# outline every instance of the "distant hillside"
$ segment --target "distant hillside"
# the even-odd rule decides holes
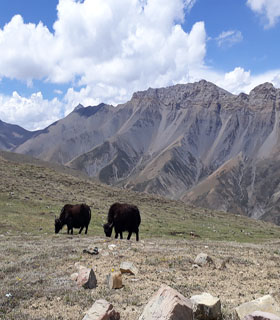
[[[198,205],[246,215],[279,223],[278,196],[279,183],[277,165],[280,150],[279,133],[280,119],[279,115],[280,97],[280,90],[267,83],[261,85],[252,90],[249,95],[243,93],[236,96],[206,81],[202,80],[196,83],[180,84],[168,88],[152,89],[135,93],[130,101],[117,107],[101,104],[95,107],[84,108],[80,106],[65,118],[53,124],[37,135],[32,137],[16,148],[16,152],[32,155],[41,159],[63,164],[82,171],[91,177],[95,177],[101,182],[134,190],[157,194],[174,199],[180,199]]]
[[[23,143],[27,140],[34,136],[37,132],[32,132],[28,131],[17,125],[14,125],[6,123],[0,120],[0,150],[11,150],[15,148]]]

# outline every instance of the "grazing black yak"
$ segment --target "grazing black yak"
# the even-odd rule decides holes
[[[70,230],[72,235],[73,233],[73,228],[80,228],[79,233],[80,234],[85,226],[85,234],[87,234],[88,228],[91,218],[91,210],[89,206],[85,204],[75,204],[77,205],[66,204],[62,209],[59,218],[55,219],[55,233],[57,233],[62,229],[64,225],[67,225],[67,234],[68,232],[68,235]]]
[[[114,203],[110,208],[108,214],[107,223],[103,225],[104,231],[107,237],[111,237],[113,226],[115,230],[115,238],[117,239],[120,233],[120,239],[123,239],[123,232],[128,230],[128,235],[127,240],[129,240],[133,232],[137,233],[136,234],[136,241],[139,241],[139,226],[141,222],[140,212],[136,206],[123,203],[125,204],[118,203]]]

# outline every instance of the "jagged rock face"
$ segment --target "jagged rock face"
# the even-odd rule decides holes
[[[78,107],[70,115],[54,124],[35,137],[30,139],[17,148],[17,152],[32,154],[41,159],[59,162],[84,171],[91,176],[97,177],[103,182],[128,188],[139,191],[150,192],[194,203],[198,205],[245,214],[258,218],[263,218],[280,223],[280,216],[270,208],[278,206],[278,197],[275,193],[279,183],[272,171],[278,170],[276,158],[280,147],[279,139],[280,91],[268,83],[258,86],[248,94],[233,95],[209,82],[203,80],[196,83],[144,91],[135,93],[129,102],[115,107],[102,104],[96,107]],[[273,180],[273,186],[262,192],[266,182]]]
[[[0,120],[0,150],[10,151],[11,150],[23,143],[30,138],[36,134],[38,133],[36,132],[31,132],[22,128],[19,126],[6,123]]]

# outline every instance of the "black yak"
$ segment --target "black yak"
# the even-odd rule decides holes
[[[120,239],[123,239],[123,232],[128,230],[128,235],[127,240],[129,240],[132,234],[132,232],[136,233],[136,241],[139,241],[139,226],[141,222],[140,212],[136,206],[123,203],[125,204],[118,203],[114,203],[110,208],[108,214],[107,223],[103,225],[104,231],[107,237],[111,237],[113,226],[115,230],[115,238],[117,239],[120,233]]]
[[[55,219],[55,233],[57,233],[62,229],[64,225],[67,225],[67,234],[68,232],[68,235],[70,230],[72,235],[73,233],[73,228],[80,228],[79,233],[80,235],[82,231],[85,226],[85,234],[87,234],[88,228],[91,218],[91,210],[89,206],[85,204],[75,204],[77,205],[66,204],[62,209],[59,218]]]

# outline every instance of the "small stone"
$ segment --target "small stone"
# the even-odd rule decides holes
[[[122,276],[121,272],[113,272],[108,275],[107,276],[107,284],[110,290],[111,289],[118,289],[122,288]]]
[[[120,320],[120,314],[114,310],[113,305],[106,301],[106,300],[101,299],[96,301],[95,302],[92,306],[86,313],[86,314],[83,318],[83,320]]]
[[[197,264],[201,266],[204,266],[208,264],[213,264],[214,266],[214,263],[211,257],[204,253],[200,253],[196,258],[194,262],[196,263],[194,264]]]
[[[83,250],[83,253],[87,253],[91,255],[98,255],[99,252],[98,247],[93,247],[92,246],[88,247],[89,248]]]
[[[235,308],[236,317],[241,320],[247,315],[252,313],[256,311],[259,311],[271,313],[277,315],[279,318],[280,314],[280,308],[277,304],[273,297],[269,295],[266,295],[262,297],[257,299],[243,304]]]
[[[78,273],[73,273],[73,275],[72,273],[70,277],[72,281],[77,281],[78,275]]]
[[[252,313],[245,316],[243,320],[280,320],[280,317],[274,314],[266,312],[258,311],[256,311]]]
[[[112,251],[116,249],[117,246],[113,244],[109,244],[111,245],[108,245],[108,249]]]
[[[138,274],[138,270],[134,265],[132,262],[122,262],[120,266],[120,269],[121,273],[128,273],[132,275],[136,275]]]
[[[191,300],[193,304],[194,318],[194,319],[201,320],[213,320],[217,319],[221,317],[221,303],[219,299],[205,292],[199,295],[192,296],[190,300]]]
[[[76,281],[77,281],[78,286],[82,286],[86,289],[92,289],[97,287],[97,280],[94,272],[93,269],[87,268],[81,268],[79,271],[78,276]]]

